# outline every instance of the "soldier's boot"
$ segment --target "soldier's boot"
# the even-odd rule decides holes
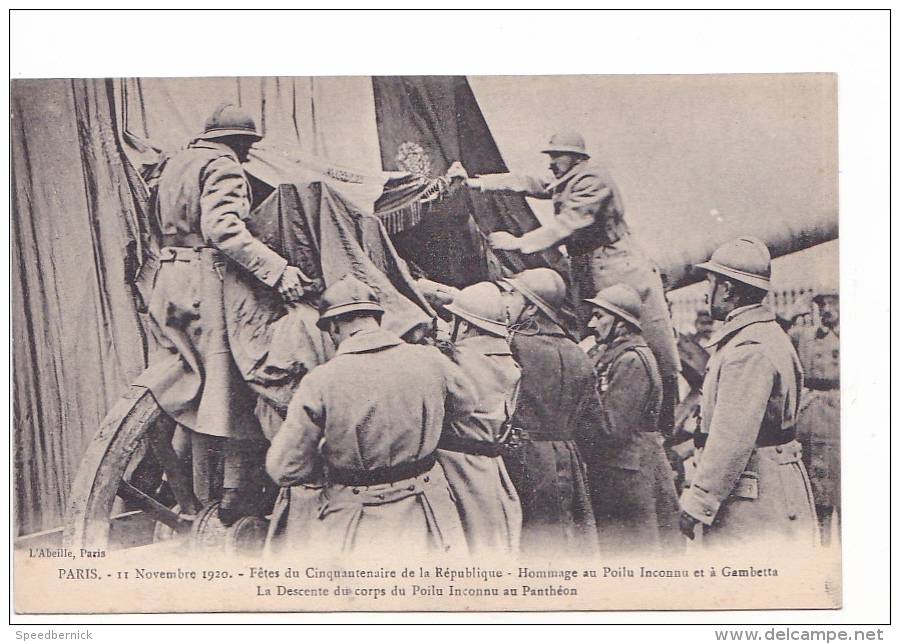
[[[228,439],[225,443],[224,452],[224,486],[223,495],[218,510],[218,518],[224,526],[230,526],[243,516],[260,516],[265,513],[267,497],[266,492],[268,478],[265,471],[265,456],[268,444],[262,441]]]
[[[201,507],[220,497],[222,485],[222,452],[225,439],[188,430],[189,433],[194,492]]]

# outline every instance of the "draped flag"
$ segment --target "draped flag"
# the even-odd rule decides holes
[[[473,174],[507,172],[506,166],[465,77],[426,76],[422,77],[373,77],[375,113],[383,170],[407,172],[413,176],[436,177],[444,174],[452,162],[459,160]],[[419,216],[407,218],[406,225],[387,226],[398,252],[432,280],[460,287],[484,280],[494,280],[506,273],[539,266],[552,266],[567,276],[565,263],[559,252],[552,250],[529,256],[504,252],[493,253],[486,243],[486,234],[496,230],[506,230],[518,235],[538,227],[538,221],[523,197],[518,195],[484,194],[460,188],[423,204]]]

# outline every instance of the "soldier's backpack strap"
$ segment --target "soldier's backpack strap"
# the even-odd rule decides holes
[[[645,369],[650,377],[651,387],[652,389],[652,368],[649,360],[644,351],[651,351],[647,345],[635,345],[628,348],[630,350],[634,352],[640,359]],[[642,413],[646,415],[651,404],[651,399],[647,397]]]

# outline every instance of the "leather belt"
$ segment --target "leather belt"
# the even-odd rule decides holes
[[[199,233],[175,233],[173,234],[167,234],[162,236],[162,246],[197,248],[209,246]]]
[[[416,477],[426,473],[432,469],[436,462],[435,452],[421,459],[392,466],[381,467],[368,470],[354,470],[329,467],[327,476],[329,483],[353,487],[360,487],[394,483],[407,479]]]
[[[455,434],[443,434],[438,445],[439,449],[455,452],[479,456],[485,456],[493,458],[499,457],[501,453],[501,447],[499,443],[483,441],[459,436]]]
[[[601,248],[605,248],[614,249],[615,245],[624,239],[629,235],[629,231],[609,230],[604,229],[597,234],[590,235],[589,231],[593,225],[580,230],[585,231],[585,238],[578,236],[578,229],[569,237],[566,245],[571,257],[586,256],[592,258],[594,253]],[[619,224],[615,224],[617,229]]]
[[[203,249],[199,247],[195,248],[189,247],[178,247],[166,246],[160,250],[159,259],[160,262],[192,261],[199,256],[198,253]]]
[[[788,429],[780,431],[776,433],[771,431],[761,430],[757,438],[756,445],[757,448],[770,447],[786,444],[796,440],[796,427],[792,427]],[[693,439],[694,447],[697,449],[705,448],[709,434],[694,431]]]
[[[523,429],[518,428],[513,429],[518,432],[520,439],[532,442],[542,442],[565,441],[572,440],[572,434],[567,432],[559,432]]]
[[[820,391],[826,391],[838,389],[840,388],[839,380],[835,379],[817,378],[806,378],[803,383],[808,389]]]

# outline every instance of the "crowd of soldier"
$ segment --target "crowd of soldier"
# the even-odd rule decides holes
[[[266,471],[282,490],[273,518],[273,536],[285,543],[348,552],[395,543],[406,552],[425,551],[591,556],[600,550],[678,551],[688,538],[724,543],[775,535],[816,540],[816,513],[798,433],[802,400],[833,423],[837,407],[836,324],[812,339],[796,338],[802,355],[815,355],[811,385],[804,390],[800,358],[763,300],[770,286],[771,261],[765,244],[747,236],[722,245],[700,268],[708,274],[710,317],[724,324],[706,340],[712,352],[704,383],[694,454],[680,496],[662,443],[672,426],[677,399],[678,353],[658,270],[631,238],[613,180],[587,153],[582,137],[572,132],[555,135],[546,148],[553,178],[492,175],[473,177],[457,162],[447,176],[479,190],[510,190],[553,201],[554,220],[520,237],[498,231],[488,238],[495,249],[532,253],[564,243],[573,269],[569,292],[561,275],[549,269],[531,269],[495,283],[472,284],[442,307],[452,326],[443,353],[430,338],[411,344],[381,327],[384,308],[371,287],[348,274],[320,295],[305,275],[252,236],[243,223],[249,213],[249,185],[240,165],[258,135],[253,120],[232,105],[219,108],[192,144],[169,161],[160,178],[155,204],[166,248],[149,310],[171,359],[158,365],[147,383],[163,407],[192,433],[196,448],[207,435],[226,437],[224,495],[218,510],[223,524],[258,510],[259,428],[247,415],[253,407],[228,355],[228,335],[221,317],[220,262],[233,262],[291,302],[319,299],[318,327],[334,342],[334,357],[304,375],[265,456]],[[566,298],[578,302],[578,331],[594,336],[594,347],[585,353],[560,318]],[[827,447],[826,479],[836,486],[836,448]],[[821,443],[822,424],[816,419],[806,433],[811,445]],[[830,520],[839,505],[834,494],[819,511]],[[834,343],[833,363],[823,364],[823,345]]]

